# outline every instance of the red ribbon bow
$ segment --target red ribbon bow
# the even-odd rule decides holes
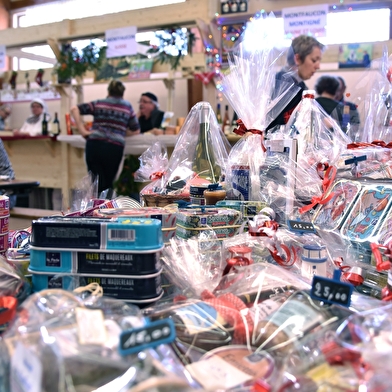
[[[249,234],[252,236],[268,236],[263,229],[266,228],[271,229],[276,232],[279,226],[279,225],[276,221],[270,220],[266,220],[268,221],[264,221],[262,225],[257,227],[255,232],[255,230],[253,228],[249,230]]]
[[[153,180],[155,180],[163,177],[164,173],[163,171],[158,171],[156,172],[155,172],[150,175],[150,179]]]
[[[265,152],[267,151],[265,147],[263,142],[264,140],[264,134],[262,131],[255,129],[247,129],[242,120],[238,118],[237,123],[237,128],[233,130],[234,133],[240,136],[242,136],[246,134],[246,133],[250,133],[258,135],[262,136],[261,137],[261,145],[264,153]]]
[[[332,185],[335,179],[337,171],[335,166],[330,166],[327,170],[324,177],[322,184],[322,188],[323,192],[321,196],[316,196],[312,197],[310,204],[302,207],[298,210],[301,214],[309,211],[315,206],[319,204],[325,204],[332,199],[335,194],[331,192],[330,194],[327,193],[329,189]]]
[[[209,71],[211,72],[202,72],[194,73],[194,78],[197,80],[201,81],[204,85],[208,85],[211,81],[215,75],[215,72]]]

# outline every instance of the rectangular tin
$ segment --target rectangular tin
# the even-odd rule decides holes
[[[391,205],[392,199],[392,187],[384,185],[371,185],[363,187],[354,204],[348,214],[340,230],[342,236],[347,239],[357,242],[364,242],[369,241],[374,236],[381,225],[385,216],[386,216]]]
[[[361,190],[361,185],[359,181],[339,180],[334,183],[332,187],[327,193],[326,198],[331,198],[326,204],[320,204],[316,210],[312,223],[316,227],[327,231],[331,231],[339,229],[343,223],[345,218],[351,209],[355,201]]]

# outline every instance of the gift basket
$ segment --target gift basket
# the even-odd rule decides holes
[[[170,390],[190,390],[198,384],[192,380],[166,344],[147,347],[140,345],[140,349],[130,350],[134,346],[139,347],[140,339],[137,344],[132,341],[132,331],[148,332],[143,328],[147,322],[136,306],[104,297],[76,295],[64,290],[50,289],[32,295],[23,304],[13,324],[4,334],[0,344],[1,378],[0,391],[21,390],[83,392],[102,389],[113,392],[126,391],[143,391],[148,389],[169,386]]]
[[[208,102],[198,102],[190,111],[179,135],[173,152],[164,171],[159,173],[155,173],[156,180],[152,182],[142,189],[140,193],[143,204],[147,206],[164,206],[179,200],[190,200],[191,187],[200,187],[206,189],[209,184],[216,184],[222,182],[225,177],[225,172],[230,144],[222,132],[212,108]]]
[[[265,159],[264,130],[278,115],[299,90],[293,81],[285,83],[277,94],[275,90],[275,75],[278,70],[280,60],[284,54],[283,50],[279,49],[276,35],[270,27],[269,22],[275,18],[273,14],[261,14],[260,18],[255,18],[248,22],[241,41],[229,55],[229,71],[223,75],[218,87],[226,97],[239,118],[235,132],[243,137],[236,143],[230,151],[226,174],[226,187],[228,194],[228,199],[251,200],[260,200],[260,169]]]

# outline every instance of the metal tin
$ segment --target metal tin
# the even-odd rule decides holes
[[[84,273],[97,274],[120,275],[142,275],[155,273],[161,269],[161,262],[160,258],[163,245],[159,250],[139,251],[108,251],[85,249],[70,250],[66,249],[30,247],[30,269],[37,272],[52,273]]]
[[[63,289],[72,291],[78,287],[87,285],[94,282],[99,284],[102,288],[105,296],[111,297],[124,300],[142,300],[156,298],[162,293],[161,280],[161,270],[154,274],[136,276],[132,275],[123,276],[119,275],[98,275],[88,274],[66,275],[57,275],[45,273],[41,273],[28,269],[32,276],[32,291],[35,292],[50,288]]]
[[[392,187],[384,185],[379,185],[375,186],[365,186],[360,193],[341,228],[340,232],[343,237],[352,241],[359,242],[364,242],[369,241],[372,236],[373,238],[380,227],[384,218],[387,214],[392,202]]]
[[[361,185],[359,181],[337,180],[326,196],[327,197],[331,195],[331,199],[325,204],[320,205],[317,209],[314,217],[312,221],[313,225],[317,228],[321,228],[326,231],[332,231],[340,228],[343,223],[345,218],[350,211],[361,189]]]

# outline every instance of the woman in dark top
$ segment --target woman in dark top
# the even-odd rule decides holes
[[[274,128],[276,126],[285,125],[288,121],[291,114],[302,98],[302,92],[307,89],[304,81],[309,80],[320,67],[322,53],[324,49],[324,45],[322,44],[313,37],[304,35],[301,35],[293,39],[292,43],[287,55],[287,64],[276,76],[276,82],[275,86],[274,97],[278,97],[283,90],[289,86],[293,85],[297,86],[298,92],[290,102],[286,106],[275,118],[267,127],[267,130]]]
[[[334,98],[339,87],[339,81],[336,77],[329,75],[323,75],[316,80],[315,89],[318,96],[316,100],[328,115],[329,115],[339,124],[342,129],[343,126],[343,115],[344,105],[338,101],[334,99]]]
[[[164,112],[159,110],[159,106],[157,97],[153,94],[149,92],[142,94],[139,103],[139,109],[138,118],[140,126],[141,133],[147,132],[152,130],[159,129],[161,126],[164,115]]]

